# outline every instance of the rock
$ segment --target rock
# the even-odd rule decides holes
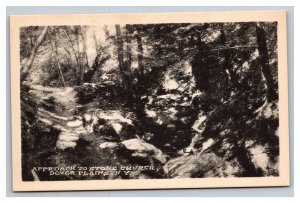
[[[56,145],[56,147],[63,150],[69,148],[75,148],[76,144],[76,142],[62,141],[59,140]]]
[[[92,88],[96,88],[97,86],[97,84],[93,83],[85,83],[82,85]]]
[[[83,117],[84,118],[86,122],[91,122],[92,118],[92,115],[90,114],[84,114]]]
[[[136,128],[132,125],[130,125],[126,123],[122,123],[122,127],[119,133],[119,135],[123,141],[124,140],[135,138],[137,137],[136,132]]]
[[[145,133],[142,137],[142,139],[147,141],[151,140],[154,136],[154,134],[149,132]]]
[[[220,177],[227,176],[223,174],[222,168],[226,162],[221,159],[221,158],[217,156],[213,153],[207,153],[205,154],[199,154],[187,156],[182,156],[172,159],[171,159],[165,164],[163,170],[164,168],[165,173],[171,178],[186,178],[207,177]]]
[[[131,156],[135,157],[146,158],[151,158],[155,159],[161,163],[165,163],[166,161],[165,155],[162,152],[162,151],[151,144],[145,142],[144,140],[140,139],[131,139],[121,142],[121,143],[124,147],[127,150],[131,152]]]
[[[202,143],[202,148],[200,152],[198,153],[202,153],[203,152],[210,147],[215,143],[215,140],[211,138],[209,138],[209,139]]]
[[[167,94],[165,95],[161,95],[157,97],[158,99],[173,100],[178,100],[182,97],[181,96],[177,94],[178,95],[174,94]]]
[[[82,126],[81,126],[77,128],[72,131],[75,132],[77,134],[88,134],[89,132],[87,129]]]
[[[155,118],[157,115],[155,111],[146,109],[145,112],[146,113],[148,117]]]
[[[112,126],[113,125],[106,125],[100,128],[99,129],[99,135],[104,137],[105,140],[110,141],[120,141],[120,137]]]
[[[58,140],[56,144],[56,147],[63,150],[67,148],[74,148],[76,145],[77,140],[78,142],[79,136],[80,135],[70,132],[61,132],[59,136]]]
[[[100,136],[103,136],[106,140],[113,141],[122,141],[128,139],[134,138],[136,134],[134,126],[131,125],[126,123],[121,123],[114,121],[110,121],[104,125],[98,125],[98,124],[93,126],[93,131]]]
[[[77,134],[69,132],[62,132],[59,136],[59,140],[72,142],[73,141],[77,141],[79,137]]]
[[[149,105],[153,105],[154,99],[153,97],[149,97],[149,100],[147,104]]]
[[[203,92],[198,91],[196,92],[192,95],[191,103],[195,101],[193,100],[200,98],[203,94]]]
[[[163,124],[163,120],[159,119],[154,122],[159,123],[157,124],[161,125]]]
[[[87,130],[91,133],[93,132],[95,133],[99,133],[100,129],[106,124],[106,121],[103,119],[101,119],[95,116],[93,116],[90,122],[86,124],[86,125]]]
[[[98,145],[101,149],[112,149],[117,147],[118,145],[118,143],[116,142],[105,142]]]
[[[67,124],[68,127],[73,127],[71,128],[79,127],[84,124],[83,123],[83,122],[79,120],[74,120],[76,121],[69,121]]]
[[[177,119],[176,114],[178,113],[178,109],[177,111],[174,107],[170,108],[165,112],[168,114],[170,118],[170,119],[175,120]]]
[[[120,133],[123,127],[120,123],[111,123],[112,128],[114,129],[117,134],[121,134]]]
[[[178,82],[175,80],[169,77],[169,75],[166,75],[166,78],[163,85],[166,90],[173,90],[178,88],[179,86]]]
[[[200,114],[199,113],[198,118],[195,122],[192,127],[192,129],[201,134],[205,128],[205,124],[207,123],[205,123],[207,119],[207,116],[205,115]]]
[[[170,124],[166,126],[168,127],[166,128],[171,129],[176,129],[176,126],[174,124]]]
[[[183,148],[182,150],[178,151],[178,154],[183,155],[190,155],[195,154],[196,149],[191,147],[186,147],[188,148]]]
[[[100,112],[98,113],[98,117],[107,121],[112,121],[122,123],[126,123],[130,125],[133,125],[133,123],[131,119],[127,118],[124,117],[120,111],[111,111],[109,112]]]
[[[39,118],[37,119],[45,124],[50,126],[53,125],[53,122],[48,119],[44,118]]]
[[[275,163],[270,160],[270,158],[267,153],[268,150],[266,146],[260,145],[256,145],[249,148],[249,151],[251,155],[251,160],[255,166],[257,170],[261,170],[264,174],[266,176],[271,175],[270,173],[274,172],[278,173],[278,164]]]

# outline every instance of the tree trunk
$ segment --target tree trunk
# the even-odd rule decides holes
[[[203,42],[202,41],[201,37],[201,33],[197,32],[197,45],[196,43],[197,48],[197,52],[193,58],[192,62],[191,63],[192,69],[192,73],[195,79],[196,87],[201,91],[205,92],[209,92],[210,91],[210,87],[209,80],[210,76],[209,67],[210,63],[207,59],[206,61],[206,57],[208,54],[208,52],[204,52],[207,48]]]
[[[32,65],[37,51],[44,40],[48,29],[48,26],[45,26],[40,34],[37,39],[31,51],[30,57],[29,57],[24,66],[22,69],[22,71],[21,80],[25,80]]]
[[[257,39],[258,49],[260,55],[261,67],[262,72],[266,80],[268,94],[267,92],[267,101],[270,102],[271,102],[277,99],[278,97],[275,89],[275,85],[273,79],[269,62],[269,57],[268,53],[267,42],[266,31],[258,24],[256,24]]]
[[[143,77],[144,73],[143,57],[143,51],[142,40],[141,35],[139,30],[138,29],[138,34],[136,36],[137,41],[138,55],[138,68],[140,71],[141,77]]]
[[[133,104],[132,105],[133,101],[132,92],[130,91],[131,87],[130,81],[129,80],[128,73],[125,66],[124,61],[124,57],[123,40],[121,34],[121,30],[120,25],[115,25],[116,29],[117,45],[119,66],[121,79],[122,91],[120,96],[124,99],[126,106],[130,107],[131,108]]]
[[[145,102],[143,102],[141,98],[142,96],[145,92],[145,81],[143,57],[143,46],[142,42],[141,31],[139,27],[137,30],[137,35],[136,35],[138,54],[137,58],[138,60],[138,71],[139,69],[137,76],[137,87],[135,92],[136,96],[135,102],[137,119],[141,121],[143,124],[145,116]],[[141,131],[142,133],[144,132],[142,131]]]
[[[128,89],[128,85],[127,85],[125,72],[124,61],[124,56],[123,41],[121,35],[121,30],[120,25],[117,25],[115,26],[116,28],[117,46],[118,58],[120,73],[122,82],[121,83],[125,91],[126,90]]]
[[[58,73],[61,80],[62,85],[65,87],[66,87],[66,86],[63,74],[61,68],[61,67],[58,56],[59,56],[58,49],[58,42],[56,30],[54,28],[53,32],[54,38],[54,56],[57,67]]]
[[[80,51],[80,45],[79,47],[81,32],[81,27],[79,26],[74,26],[75,43],[77,44],[75,44],[77,47],[77,54],[78,52],[77,56],[78,60],[77,65],[78,66],[76,72],[77,85],[79,85],[79,86],[83,84],[83,81],[81,80],[82,66],[83,62],[82,64],[83,57]],[[76,51],[74,47],[75,53]]]
[[[80,85],[79,73],[81,68],[81,61],[79,47],[79,39],[78,35],[79,29],[75,26],[73,33],[74,36],[75,34],[75,39],[74,41],[71,37],[72,32],[71,31],[71,26],[70,28],[66,28],[65,31],[67,35],[68,40],[71,46],[70,46],[74,55],[76,62],[77,68],[75,69],[75,73],[76,81],[75,79],[76,84],[74,85]],[[76,47],[77,45],[77,49]]]
[[[126,69],[129,70],[131,69],[132,60],[131,47],[131,26],[127,24],[126,27],[126,56],[127,60],[126,65]]]
[[[95,47],[96,53],[98,53],[98,45],[95,31],[94,29],[93,34],[94,45]]]
[[[82,55],[82,63],[80,73],[80,84],[83,84],[84,83],[84,79],[85,69],[88,68],[89,68],[87,53],[86,38],[86,30],[85,26],[82,30],[81,28],[81,33],[83,46]]]
[[[223,64],[225,69],[228,71],[230,78],[231,81],[234,86],[235,87],[239,89],[240,88],[240,84],[239,84],[237,75],[234,71],[232,67],[231,61],[230,59],[232,54],[230,49],[225,49],[224,52],[224,58],[225,56],[224,62]],[[224,27],[223,24],[224,23],[220,24],[221,28],[220,33],[221,31],[221,43],[225,48],[226,44],[226,40],[227,42],[226,36],[224,31]]]

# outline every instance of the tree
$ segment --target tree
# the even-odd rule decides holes
[[[115,25],[116,31],[116,35],[117,51],[119,66],[119,70],[121,78],[121,95],[120,95],[124,100],[124,104],[130,107],[132,107],[133,103],[133,98],[131,90],[131,85],[129,79],[129,73],[130,75],[128,68],[124,62],[124,47],[123,49],[124,43],[120,25]]]
[[[261,66],[262,72],[266,80],[266,82],[268,90],[267,98],[268,102],[271,102],[277,99],[277,94],[275,90],[275,87],[273,79],[271,72],[271,68],[269,62],[269,58],[267,44],[266,32],[264,28],[258,23],[256,25],[257,39],[258,49],[260,56]]]
[[[132,48],[131,40],[132,36],[131,38],[132,33],[130,32],[132,32],[131,25],[127,24],[126,25],[126,60],[127,58],[126,65],[126,69],[129,70],[131,69],[132,59],[132,53],[131,53],[132,51],[131,46]]]
[[[98,52],[98,44],[96,36],[96,33],[94,29],[93,32],[93,36],[94,44],[96,52]]]
[[[142,40],[140,28],[139,29],[138,27],[136,36],[138,51],[138,68],[140,72],[141,77],[143,77],[144,73],[143,55],[143,49]]]
[[[79,83],[81,86],[84,82],[84,78],[85,70],[89,68],[87,53],[86,38],[87,30],[85,26],[80,30],[80,34],[82,39],[83,48],[81,56],[81,63],[80,68],[81,66],[80,72]]]
[[[119,68],[122,82],[121,82],[124,89],[126,90],[128,88],[126,83],[125,74],[124,57],[123,40],[121,34],[121,30],[120,25],[115,25],[116,31],[117,50],[117,51],[119,66]]]
[[[66,85],[63,73],[62,71],[59,57],[58,46],[57,30],[56,28],[52,28],[50,33],[49,36],[52,52],[51,56],[54,58],[58,72],[58,74],[61,80],[62,85],[65,87],[66,87]],[[52,35],[53,37],[55,39],[52,39]]]
[[[207,92],[212,90],[211,87],[210,81],[212,77],[211,73],[214,63],[214,56],[213,54],[205,42],[204,38],[204,34],[207,28],[208,28],[208,24],[204,24],[199,26],[191,28],[197,32],[194,34],[192,34],[197,36],[197,46],[196,44],[197,49],[192,61],[192,72],[195,77],[196,86],[200,91]]]
[[[238,81],[238,77],[236,73],[234,72],[233,67],[231,62],[232,54],[232,50],[228,49],[224,49],[224,58],[225,56],[224,62],[223,64],[225,69],[228,71],[230,78],[231,81],[236,88],[240,88],[240,85]],[[224,26],[222,22],[220,25],[220,30],[221,34],[220,38],[221,46],[222,44],[225,48],[226,47],[226,43],[227,41],[224,29]]]
[[[42,30],[35,43],[34,44],[29,57],[22,68],[21,80],[25,80],[27,76],[29,71],[31,68],[36,54],[38,50],[45,38],[46,34],[48,30],[48,26],[44,26]]]

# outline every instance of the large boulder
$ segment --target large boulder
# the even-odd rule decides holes
[[[107,141],[114,142],[120,141],[121,139],[122,138],[118,135],[116,130],[112,125],[108,124],[109,125],[100,126],[98,135],[102,137]]]
[[[132,119],[129,119],[130,115],[126,115],[126,117],[124,117],[120,111],[98,111],[100,112],[95,112],[91,115],[92,114],[87,114],[83,115],[84,125],[86,128],[90,133],[94,133],[105,138],[107,141],[111,141],[115,142],[133,138],[136,137],[136,132]]]
[[[213,153],[204,153],[200,154],[185,156],[181,156],[170,160],[165,164],[163,169],[169,178],[192,178],[213,177],[222,177],[233,176],[239,170],[237,165],[231,164],[225,161],[221,158],[217,156]]]
[[[131,157],[139,158],[144,159],[153,159],[163,164],[167,161],[166,158],[166,157],[162,152],[162,151],[151,144],[148,143],[141,139],[130,139],[122,142],[121,143],[121,144],[123,147],[122,151],[123,149],[124,154],[130,154]]]

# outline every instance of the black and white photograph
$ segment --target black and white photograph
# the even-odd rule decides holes
[[[280,54],[287,54],[279,49],[279,38],[285,43],[276,15],[282,17],[283,12],[274,12],[274,20],[256,17],[248,20],[236,18],[232,14],[234,20],[224,21],[221,14],[215,21],[197,19],[189,22],[173,14],[177,21],[144,21],[136,18],[148,14],[132,15],[128,22],[124,19],[103,21],[99,24],[92,22],[98,15],[91,15],[91,21],[65,24],[62,16],[62,22],[46,23],[21,23],[14,27],[16,41],[12,41],[15,51],[11,60],[18,64],[12,72],[20,74],[13,82],[18,88],[13,94],[17,94],[15,104],[19,110],[13,117],[19,121],[14,135],[19,143],[15,145],[14,153],[18,158],[15,166],[22,183],[55,183],[58,188],[60,183],[69,184],[71,189],[74,182],[90,183],[85,181],[101,181],[96,188],[101,189],[108,181],[117,180],[122,181],[122,189],[126,189],[126,181],[168,180],[179,181],[194,181],[190,187],[197,187],[196,181],[216,181],[199,187],[218,187],[217,181],[233,180],[237,182],[244,179],[254,181],[249,186],[261,186],[256,180],[264,180],[264,185],[277,186],[279,182],[272,184],[272,180],[284,178],[283,185],[288,184],[288,154],[284,154],[288,149],[287,109],[286,86],[286,67],[280,67],[280,63],[286,66],[284,59],[279,63]],[[247,186],[245,183],[220,186],[225,187]],[[158,183],[157,188],[171,188],[177,185],[161,186]],[[139,181],[129,187],[139,189]],[[279,78],[280,70],[284,74]],[[149,187],[156,187],[153,182]],[[181,187],[189,187],[188,183]]]

